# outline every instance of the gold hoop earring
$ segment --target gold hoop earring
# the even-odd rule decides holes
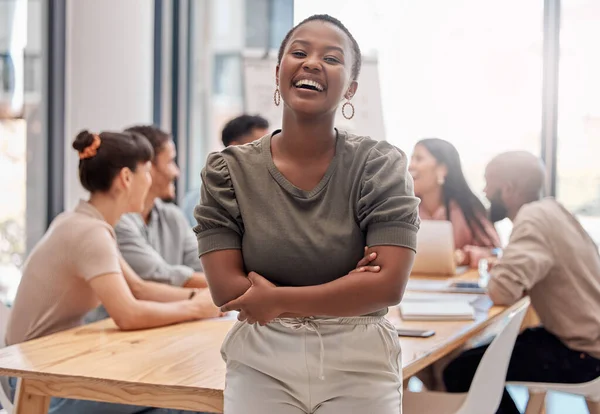
[[[279,106],[281,101],[281,94],[278,86],[276,86],[276,87],[273,98],[274,102],[276,106]]]
[[[349,120],[353,118],[355,114],[355,108],[353,104],[348,100],[343,104],[342,109],[342,113],[344,117],[345,118]],[[348,116],[346,113],[346,108],[349,107],[351,108],[351,114]]]

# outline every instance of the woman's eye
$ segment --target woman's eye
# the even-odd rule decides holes
[[[340,60],[334,57],[325,57],[325,59],[324,60],[331,63],[340,63]]]
[[[292,55],[299,57],[302,57],[306,56],[306,53],[301,51],[295,51],[291,53],[293,54]]]

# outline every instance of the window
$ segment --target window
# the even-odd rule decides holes
[[[40,121],[41,77],[41,0],[28,0],[26,20],[18,24],[28,27],[27,42],[23,51],[24,60],[24,84],[20,84],[24,98],[23,119],[0,119],[0,177],[6,178],[0,181],[0,193],[2,197],[0,204],[0,301],[9,302],[13,299],[21,277],[20,270],[24,262],[27,251],[40,237],[36,232],[42,220],[45,224],[46,218],[39,214],[31,215],[30,201],[45,187],[40,183],[46,176],[43,163],[35,162],[45,156]],[[7,66],[0,65],[1,78],[7,80]],[[4,2],[4,11],[8,10],[7,6],[16,5],[16,1]],[[0,56],[8,56],[8,50],[3,50],[0,45]],[[6,103],[0,91],[0,98],[2,104]],[[11,88],[19,86],[13,82]],[[0,61],[6,63],[7,58]],[[36,152],[42,152],[42,157]]]
[[[278,49],[282,41],[286,34],[292,26],[293,10],[293,1],[271,0],[246,0],[246,39],[245,44],[247,48]]]
[[[356,38],[364,54],[377,57],[386,140],[410,154],[415,143],[421,138],[436,137],[453,142],[461,155],[464,173],[472,189],[483,197],[485,164],[495,155],[506,150],[521,149],[541,154],[541,103],[542,89],[543,1],[510,0],[502,2],[474,0],[429,0],[388,2],[382,0],[371,2],[339,0],[331,1],[303,0],[295,2],[295,23],[315,13],[328,13],[340,18]],[[358,98],[362,84],[369,84],[368,80],[359,78]],[[507,233],[504,222],[499,229],[503,235]]]
[[[372,2],[303,0],[295,2],[295,23],[314,13],[329,13],[339,18],[355,36],[364,54],[378,56],[381,95],[386,135],[385,139],[409,153],[420,138],[437,137],[453,142],[461,154],[466,176],[473,189],[480,194],[484,186],[484,167],[493,155],[509,149],[524,149],[540,154],[540,141],[543,1],[528,1],[510,0],[502,3],[476,0],[447,1],[439,0],[401,0],[397,2],[377,1]]]
[[[600,154],[600,50],[596,42],[600,35],[600,2],[593,0],[572,0],[562,2],[560,42],[558,116],[557,171],[557,197],[568,208],[575,213],[597,244],[600,244],[600,170],[598,166],[598,154]]]
[[[26,122],[20,119],[0,121],[0,177],[11,178],[0,180],[0,191],[3,201],[0,205],[0,283],[3,296],[0,300],[5,300],[7,292],[12,286],[12,281],[18,284],[19,276],[19,270],[24,261],[25,251],[26,193],[26,134]]]
[[[186,183],[186,190],[196,190],[200,185],[200,173],[208,153],[222,149],[221,139],[221,130],[226,122],[244,112],[243,79],[243,57],[245,52],[251,49],[276,49],[287,32],[292,26],[293,0],[209,0],[190,2],[189,49],[188,63],[189,83],[187,91],[189,98],[186,110],[189,125],[186,166],[181,169],[187,172]]]

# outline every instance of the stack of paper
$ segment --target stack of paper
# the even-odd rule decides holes
[[[485,289],[478,287],[464,287],[454,286],[455,281],[437,280],[409,279],[406,289],[408,291],[433,292],[460,293],[475,293],[481,294],[485,293]]]
[[[412,291],[406,291],[403,296],[402,302],[409,302],[407,301],[416,302],[448,302],[463,301],[472,304],[486,297],[487,295],[467,293],[452,293],[434,292]]]
[[[400,313],[403,320],[473,320],[475,317],[475,310],[468,301],[454,300],[456,301],[409,301],[401,303],[399,306]]]

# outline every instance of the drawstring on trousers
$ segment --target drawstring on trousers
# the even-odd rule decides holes
[[[324,344],[323,339],[319,330],[319,324],[311,317],[306,318],[283,318],[276,320],[283,326],[296,331],[300,330],[304,328],[311,332],[315,332],[318,336],[320,343],[320,355],[319,380],[325,380],[324,371],[324,361],[325,355]]]

